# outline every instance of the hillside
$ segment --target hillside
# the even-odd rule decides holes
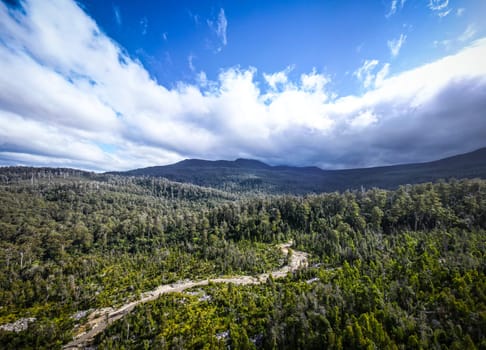
[[[440,179],[461,178],[486,178],[486,147],[475,151],[431,162],[380,167],[340,170],[324,170],[314,167],[271,166],[257,160],[239,159],[232,161],[210,161],[195,159],[185,160],[171,165],[143,168],[114,174],[133,176],[148,176],[163,177],[174,181],[183,182],[233,191],[261,190],[265,192],[303,194],[302,193],[343,191],[347,189],[370,188],[375,187],[392,189],[404,184],[411,184],[427,182],[434,182]]]

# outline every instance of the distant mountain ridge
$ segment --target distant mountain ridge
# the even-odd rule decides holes
[[[461,178],[486,178],[486,148],[482,148],[475,151],[430,162],[377,167],[340,170],[325,170],[315,167],[272,166],[257,160],[245,159],[237,159],[233,161],[222,160],[212,161],[197,159],[188,159],[171,165],[143,168],[122,172],[113,172],[109,173],[125,176],[146,176],[163,177],[173,181],[190,183],[202,186],[234,191],[262,190],[267,192],[301,194],[305,193],[341,191],[351,189],[378,187],[390,189],[400,185],[427,182],[434,182],[440,179]]]
[[[174,164],[167,166],[182,167],[195,167],[200,166],[217,168],[222,167],[235,168],[258,169],[267,169],[272,167],[267,164],[257,160],[239,158],[234,161],[223,160],[211,161],[199,159],[187,159]],[[152,168],[159,168],[159,166],[149,167]]]

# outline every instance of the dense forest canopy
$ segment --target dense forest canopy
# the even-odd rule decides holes
[[[486,349],[486,181],[477,179],[406,185],[394,190],[373,189],[304,195],[269,195],[259,190],[231,192],[147,177],[126,177],[61,169],[11,167],[0,169],[0,325],[8,325],[24,319],[26,324],[15,331],[0,327],[0,342],[6,349],[59,348],[70,341],[90,310],[122,304],[157,286],[187,279],[199,280],[226,275],[255,275],[284,265],[286,258],[275,244],[293,240],[295,248],[309,253],[310,265],[281,279],[270,278],[263,284],[242,286],[213,283],[187,291],[163,295],[153,301],[137,306],[133,312],[113,324],[94,340],[99,349],[124,348],[269,348],[305,349],[318,348],[346,349],[350,348],[417,349],[423,348]]]

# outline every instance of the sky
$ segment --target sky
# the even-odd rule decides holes
[[[0,5],[0,166],[17,165],[72,167],[96,171],[121,170],[173,163],[187,158],[220,159],[252,158],[274,165],[317,166],[326,169],[366,167],[429,161],[486,147],[486,1],[480,0],[261,1],[257,0],[197,1],[1,0]]]

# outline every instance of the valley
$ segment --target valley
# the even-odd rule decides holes
[[[326,347],[335,349],[376,347],[384,349],[446,347],[485,347],[484,329],[486,310],[486,256],[486,181],[481,179],[452,179],[434,183],[404,184],[393,190],[376,188],[301,195],[266,193],[251,187],[232,191],[177,182],[158,177],[99,174],[70,169],[9,167],[0,169],[0,233],[0,300],[0,341],[6,349],[59,349],[63,348],[134,349],[204,348],[309,349]]]

